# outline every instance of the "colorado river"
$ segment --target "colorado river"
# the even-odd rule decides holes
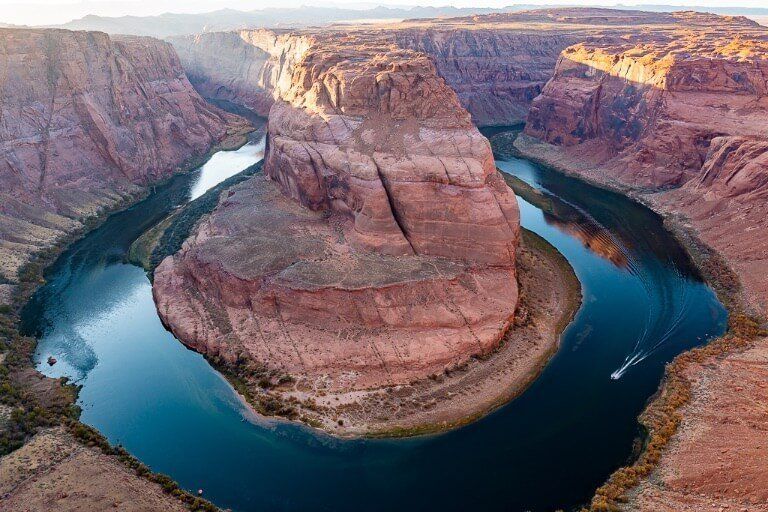
[[[583,504],[614,469],[626,462],[638,433],[637,416],[658,386],[664,365],[677,354],[725,331],[726,312],[654,213],[618,195],[603,191],[519,159],[497,162],[500,168],[544,192],[545,207],[520,200],[522,225],[547,239],[568,258],[582,283],[585,301],[563,336],[561,348],[530,388],[514,401],[467,427],[440,435],[400,440],[337,440],[295,424],[262,421],[251,414],[225,380],[199,355],[186,349],[159,323],[145,271],[124,261],[129,246],[143,231],[179,205],[259,159],[260,148],[251,143],[237,151],[219,153],[199,172],[175,178],[141,203],[114,216],[63,254],[47,273],[47,281],[24,311],[25,330],[38,336],[37,367],[49,376],[69,376],[82,386],[79,402],[83,409],[82,421],[97,428],[114,443],[119,443],[154,470],[171,476],[187,489],[204,489],[204,496],[221,507],[238,511],[363,510],[464,510],[549,511]],[[51,354],[60,362],[50,368],[45,362]]]

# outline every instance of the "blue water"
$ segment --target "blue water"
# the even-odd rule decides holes
[[[220,506],[239,511],[467,510],[546,511],[571,508],[587,501],[596,487],[631,455],[633,442],[638,433],[637,416],[658,386],[665,363],[680,352],[724,331],[727,314],[655,214],[620,196],[599,190],[522,160],[513,159],[497,165],[549,194],[553,208],[546,213],[521,199],[522,225],[546,238],[569,259],[583,285],[584,304],[563,336],[561,348],[530,388],[517,399],[468,427],[439,435],[409,439],[340,441],[295,424],[265,421],[251,414],[226,382],[201,356],[186,349],[163,328],[154,309],[149,281],[142,270],[124,262],[128,246],[147,227],[184,202],[203,180],[197,173],[175,179],[144,202],[114,216],[66,252],[49,271],[47,281],[24,312],[25,326],[39,338],[38,369],[51,376],[67,375],[81,384],[82,420],[124,447],[154,470],[168,474],[189,490],[204,489],[204,496]],[[238,152],[218,154],[215,162],[222,179],[259,156],[249,145]],[[50,368],[45,362],[50,354],[60,361]]]

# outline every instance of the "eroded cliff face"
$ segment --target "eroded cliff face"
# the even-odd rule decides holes
[[[48,30],[0,29],[1,68],[0,77],[0,228],[0,278],[12,283],[31,254],[52,244],[61,237],[80,228],[84,220],[137,194],[148,184],[169,176],[225,138],[229,130],[242,128],[241,121],[207,104],[191,87],[173,49],[169,44],[149,38],[128,37],[112,38],[102,33]]]
[[[434,255],[476,263],[513,266],[518,218],[515,200],[497,173],[488,142],[471,123],[470,117],[425,55],[379,43],[356,40],[324,50],[323,42],[304,58],[291,86],[271,109],[265,172],[282,187],[284,193],[312,210],[328,209],[350,216],[354,223],[347,236],[355,247],[393,255]],[[355,60],[344,58],[347,48]]]
[[[742,312],[765,318],[768,314],[768,200],[768,60],[768,31],[746,20],[681,13],[690,26],[686,29],[629,34],[624,41],[606,41],[572,46],[563,52],[553,77],[533,103],[524,135],[516,144],[525,153],[598,182],[626,189],[667,216],[683,232],[689,231],[724,257],[743,287],[744,308],[734,299],[731,334],[707,350],[683,356],[675,372],[657,399],[661,403],[684,386],[686,402],[676,413],[683,421],[663,453],[657,468],[623,499],[618,509],[652,511],[766,510],[765,434],[767,397],[765,387],[767,339],[759,337],[758,327],[743,328]],[[705,256],[699,254],[708,270],[730,276]],[[731,293],[739,292],[734,282],[725,281],[719,285]],[[655,402],[649,415],[653,419]]]
[[[765,198],[768,193],[768,167],[766,163],[768,144],[768,63],[763,56],[768,49],[768,31],[741,19],[721,21],[721,27],[701,26],[699,30],[631,35],[622,44],[579,44],[564,50],[553,77],[533,104],[525,134],[553,145],[550,149],[538,147],[546,156],[574,166],[591,179],[648,192],[667,191],[647,198],[666,211],[682,214],[691,221],[704,240],[724,254],[744,279],[750,302],[759,310],[768,310],[768,279],[754,277],[755,268],[768,263],[768,241],[752,234],[765,229]],[[691,24],[701,21],[691,14]]]
[[[616,45],[580,44],[566,49],[561,56],[553,77],[533,104],[526,129],[527,134],[560,146],[589,146],[594,160],[613,171],[623,181],[638,187],[655,188],[675,187],[699,176],[714,138],[731,135],[759,138],[765,134],[764,100],[766,93],[765,77],[768,67],[761,56],[766,43],[757,41],[739,41],[739,37],[712,33],[673,32],[628,37],[626,41]]]
[[[315,40],[311,35],[302,35],[286,31],[260,29],[228,32],[218,32],[168,38],[177,51],[190,81],[203,97],[229,101],[245,106],[265,118],[279,92],[290,87],[294,67]]]
[[[194,85],[206,97],[230,100],[247,106],[265,116],[276,95],[275,89],[288,85],[292,67],[317,37],[340,41],[347,37],[373,38],[428,55],[434,63],[439,74],[458,95],[460,101],[478,126],[519,124],[525,120],[531,103],[552,75],[561,51],[572,44],[623,35],[636,27],[675,28],[688,20],[671,14],[613,10],[560,8],[451,19],[414,20],[386,25],[371,25],[319,28],[293,31],[273,30],[248,30],[171,38]]]
[[[264,164],[265,181],[260,175],[231,191],[180,253],[167,259],[156,269],[154,292],[160,315],[181,340],[203,353],[232,362],[258,363],[298,379],[301,390],[338,392],[377,388],[419,380],[466,362],[472,356],[493,351],[510,325],[517,301],[515,253],[519,235],[519,218],[515,196],[496,172],[489,144],[471,123],[469,115],[424,54],[400,49],[386,41],[351,37],[345,40],[324,40],[308,49],[293,71],[289,87],[282,89],[270,113],[268,146]]]
[[[541,91],[544,85],[551,76],[560,53],[563,49],[578,41],[585,34],[550,32],[538,33],[508,28],[488,28],[471,30],[458,28],[449,28],[441,30],[434,28],[421,29],[416,26],[408,29],[393,31],[391,36],[402,47],[416,50],[431,56],[440,74],[456,92],[463,106],[471,113],[473,122],[479,126],[512,125],[524,122],[531,102]]]
[[[402,48],[415,50],[431,57],[439,74],[457,94],[462,105],[471,113],[474,123],[478,125],[508,125],[524,122],[530,104],[550,77],[561,50],[579,40],[579,34],[495,29],[479,30],[452,27],[440,28],[415,24],[407,28],[387,30],[362,30],[353,26],[348,29],[357,37],[373,37],[396,44]],[[289,86],[293,67],[317,37],[344,38],[346,33],[324,30],[293,32],[266,30],[245,30],[237,32],[209,33],[168,39],[177,50],[192,83],[204,97],[227,100],[244,105],[266,117],[279,89]]]

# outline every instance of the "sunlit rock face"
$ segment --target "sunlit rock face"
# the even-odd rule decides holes
[[[664,210],[685,215],[704,240],[727,257],[736,271],[742,274],[748,300],[760,311],[768,309],[768,278],[755,270],[768,263],[768,240],[755,234],[766,230],[768,182],[768,86],[765,78],[768,74],[768,29],[743,18],[714,17],[692,13],[677,13],[687,27],[626,34],[622,39],[574,45],[563,51],[552,79],[533,103],[524,133],[554,146],[545,156],[573,164],[593,179],[645,191],[667,191],[649,198]]]
[[[590,146],[593,159],[614,170],[622,181],[646,188],[675,187],[698,177],[707,157],[712,139],[725,135],[763,137],[768,123],[764,114],[766,90],[765,73],[768,66],[762,56],[768,44],[761,28],[743,19],[719,20],[720,26],[711,24],[711,16],[688,14],[687,20],[692,29],[658,30],[643,34],[631,33],[620,39],[577,44],[562,52],[552,79],[533,103],[526,128],[527,134],[559,146]]]
[[[329,209],[349,217],[353,222],[346,235],[355,247],[387,254],[442,256],[467,262],[510,266],[514,261],[518,217],[515,198],[496,172],[488,141],[472,125],[469,114],[460,106],[454,93],[436,73],[432,61],[422,54],[363,40],[354,40],[343,45],[318,44],[318,49],[305,56],[292,84],[271,109],[265,171],[291,197],[310,209]],[[355,58],[342,61],[345,51]]]
[[[322,39],[319,35],[293,67],[290,83],[278,88],[271,108],[264,174],[233,190],[180,253],[165,260],[155,273],[155,296],[161,316],[182,341],[200,351],[230,361],[258,361],[317,387],[338,390],[366,389],[420,380],[495,349],[511,323],[517,301],[515,253],[519,235],[519,217],[515,196],[496,172],[490,148],[428,57],[375,38]]]
[[[297,30],[247,30],[204,34],[168,38],[177,50],[193,85],[206,97],[233,101],[266,115],[274,99],[290,84],[292,68],[317,37],[340,41],[349,36],[356,38],[372,38],[424,54],[432,60],[438,73],[457,94],[461,104],[471,114],[473,122],[478,126],[518,124],[524,121],[531,103],[551,76],[561,50],[573,44],[622,33],[636,26],[676,26],[681,21],[668,13],[650,13],[596,9],[546,9],[542,10],[463,18],[414,20],[388,25],[350,25],[341,30],[337,27]]]
[[[290,87],[294,67],[314,41],[312,34],[302,35],[287,31],[259,29],[227,32],[216,32],[168,38],[179,55],[190,81],[203,97],[230,101],[249,108],[260,115],[266,117],[279,91]]]
[[[136,37],[110,37],[103,33],[54,30],[0,29],[0,50],[3,64],[0,73],[0,257],[0,277],[14,282],[18,270],[33,252],[48,247],[64,235],[80,228],[84,219],[139,193],[147,184],[169,176],[193,158],[201,156],[240,121],[208,104],[192,88],[172,47],[158,40]]]

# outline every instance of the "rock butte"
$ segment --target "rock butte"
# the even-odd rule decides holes
[[[192,88],[171,45],[154,39],[137,37],[110,37],[105,34],[52,30],[0,29],[0,50],[3,54],[0,81],[0,184],[0,305],[9,301],[17,273],[33,253],[50,247],[67,234],[79,230],[88,218],[138,195],[147,185],[167,177],[203,154],[244,122],[206,103]]]
[[[350,36],[341,40],[317,35],[298,57],[289,82],[283,80],[270,113],[264,171],[270,182],[259,176],[231,191],[179,254],[165,259],[155,272],[154,292],[160,316],[180,339],[201,352],[233,363],[239,360],[256,361],[288,374],[313,390],[347,391],[410,383],[465,363],[469,358],[493,351],[512,322],[517,300],[515,253],[519,235],[519,217],[515,197],[496,171],[488,142],[471,123],[470,118],[427,56],[372,37]]]
[[[299,379],[314,390],[346,391],[407,383],[439,373],[495,348],[511,322],[517,298],[514,274],[518,217],[514,197],[497,175],[487,142],[472,125],[461,100],[478,122],[500,124],[520,122],[549,74],[561,49],[578,40],[624,34],[638,19],[669,32],[687,20],[680,15],[590,10],[586,25],[575,10],[565,9],[482,18],[408,23],[396,26],[292,31],[252,30],[171,38],[195,87],[206,97],[231,101],[269,115],[269,135],[263,172],[274,182],[238,188],[200,228],[183,250],[156,270],[154,292],[160,315],[171,330],[187,345],[230,364],[254,360]],[[273,194],[274,183],[290,200],[323,217],[309,217]],[[258,251],[271,253],[270,258],[252,256]],[[458,97],[448,84],[464,94]]]
[[[161,314],[184,340],[199,350],[231,359],[249,354],[319,378],[312,385],[350,389],[410,380],[494,347],[516,304],[514,251],[517,237],[514,197],[498,183],[490,153],[458,102],[483,126],[527,121],[526,132],[516,143],[523,152],[600,183],[623,188],[682,223],[726,258],[741,280],[748,304],[764,317],[768,308],[766,166],[766,30],[743,18],[689,13],[647,13],[598,9],[555,9],[512,14],[296,31],[245,31],[172,38],[190,81],[205,98],[226,99],[272,115],[266,173],[234,188],[182,249],[158,269],[156,293]],[[53,30],[0,30],[3,51],[0,192],[0,302],[7,302],[18,271],[32,253],[79,229],[84,218],[134,195],[147,183],[169,175],[191,157],[203,153],[240,122],[203,102],[190,86],[171,47],[153,39]],[[683,423],[655,472],[629,495],[625,510],[766,510],[766,339],[761,339],[744,352],[688,366],[685,377],[692,383],[692,399],[681,411]],[[296,349],[291,332],[317,336],[329,343]],[[273,355],[258,341],[265,331],[280,340]],[[457,220],[472,213],[473,228],[462,230]],[[275,249],[261,259],[253,247]],[[373,345],[346,341],[366,339],[370,329]],[[432,208],[421,208],[420,198],[428,198]],[[476,244],[490,233],[493,244]],[[287,233],[278,239],[272,226]]]

